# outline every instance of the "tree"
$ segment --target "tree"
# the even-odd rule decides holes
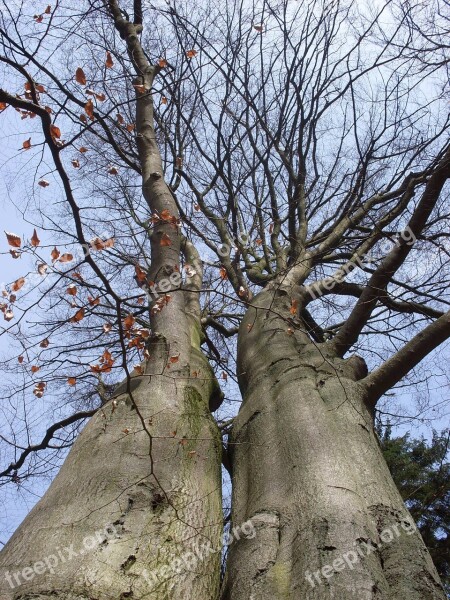
[[[447,67],[445,2],[396,4],[390,0],[363,8],[356,2],[161,3],[92,0],[75,6],[63,1],[35,15],[25,2],[14,8],[5,4],[0,31],[8,88],[0,91],[2,118],[17,111],[35,129],[22,146],[44,196],[59,183],[61,204],[40,204],[38,229],[59,240],[50,257],[44,260],[37,232],[25,245],[17,234],[6,234],[12,258],[34,256],[38,273],[50,273],[42,285],[24,288],[29,276],[22,276],[5,289],[3,311],[16,354],[3,366],[20,373],[24,382],[13,398],[33,389],[37,400],[51,395],[65,407],[65,419],[51,425],[40,445],[3,435],[12,462],[0,474],[8,481],[20,481],[25,466],[39,468],[37,451],[64,450],[92,412],[51,487],[0,553],[0,588],[5,598],[191,598],[233,600],[252,598],[445,598],[436,570],[391,477],[373,427],[378,401],[449,337],[447,181],[450,173],[450,151],[443,79]],[[220,585],[221,459],[232,475],[232,510],[225,578]],[[211,415],[224,401],[217,381],[237,380],[243,402],[236,417],[217,421]]]
[[[444,431],[440,434],[435,433],[429,445],[424,439],[410,439],[409,433],[399,437],[392,437],[391,427],[387,427],[382,433],[381,441],[385,458],[395,482],[414,519],[418,525],[421,534],[428,548],[448,594],[450,569],[449,560],[449,517],[448,512],[450,485],[448,457],[449,443],[449,433]]]

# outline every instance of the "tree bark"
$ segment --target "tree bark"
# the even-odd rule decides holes
[[[367,373],[364,361],[356,356],[344,360],[331,353],[326,343],[313,344],[299,323],[285,324],[290,307],[289,291],[262,292],[253,302],[240,328],[238,346],[238,370],[244,401],[234,424],[230,444],[233,478],[233,526],[252,518],[256,531],[255,538],[236,540],[230,547],[226,576],[222,591],[222,600],[328,599],[407,600],[444,600],[445,596],[429,554],[406,509],[385,463],[373,427],[373,408],[367,400],[367,390],[363,379]]]
[[[125,21],[116,1],[108,2],[115,25],[125,40],[137,73],[136,128],[138,149],[142,173],[142,190],[151,214],[157,217],[150,237],[152,262],[147,276],[155,295],[150,305],[152,334],[143,376],[136,372],[119,387],[114,398],[92,418],[79,437],[47,493],[31,512],[0,554],[0,599],[27,599],[95,600],[149,597],[155,600],[189,598],[216,600],[220,581],[222,515],[220,470],[222,447],[219,431],[210,413],[220,402],[220,389],[210,366],[200,349],[201,337],[199,293],[201,286],[201,271],[183,290],[180,275],[180,253],[195,263],[195,250],[191,244],[183,244],[177,221],[179,216],[173,196],[164,180],[163,168],[154,130],[152,87],[155,68],[149,64],[138,40],[139,26]],[[121,325],[122,343],[126,332]],[[178,284],[172,283],[177,274]]]
[[[81,434],[47,493],[30,513],[0,554],[0,599],[55,598],[69,600],[136,598],[149,597],[156,600],[182,597],[213,599],[217,597],[220,554],[206,552],[193,570],[181,565],[182,573],[175,573],[170,566],[174,558],[180,558],[206,543],[220,548],[221,519],[220,437],[208,409],[208,397],[215,392],[210,371],[198,349],[193,348],[190,369],[204,372],[202,378],[171,379],[168,375],[151,375],[152,365],[165,363],[164,349],[158,341],[151,351],[153,358],[145,376],[136,376],[131,379],[131,400],[124,384],[115,397],[91,419]]]

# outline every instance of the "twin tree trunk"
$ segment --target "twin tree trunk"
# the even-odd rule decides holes
[[[326,355],[323,347],[312,344],[301,330],[290,331],[280,315],[289,312],[288,296],[261,293],[246,314],[239,336],[238,363],[244,402],[236,420],[230,444],[233,468],[233,502],[232,529],[252,519],[255,537],[240,536],[229,548],[227,571],[220,595],[223,600],[306,600],[336,598],[340,600],[428,600],[445,598],[431,559],[388,472],[374,432],[371,410],[365,403],[363,362],[356,357],[345,360]],[[202,370],[205,378],[161,376],[168,350],[156,339],[145,377],[133,377],[131,389],[118,389],[116,398],[95,415],[79,437],[55,481],[0,554],[1,599],[115,600],[125,598],[216,600],[219,596],[220,552],[204,552],[189,569],[169,570],[175,559],[206,544],[217,550],[221,533],[220,446],[217,429],[208,411],[208,400],[215,392],[212,375],[191,331],[190,372]],[[92,540],[92,548],[86,549],[86,539]]]
[[[365,403],[364,364],[359,358],[343,360],[327,354],[326,345],[315,346],[300,329],[289,330],[282,316],[290,314],[289,294],[282,290],[261,292],[247,312],[238,337],[238,372],[244,400],[230,439],[233,473],[232,529],[252,520],[256,536],[241,536],[230,546],[225,581],[220,589],[222,513],[220,471],[222,447],[218,429],[209,410],[217,405],[217,383],[201,348],[199,296],[202,284],[200,275],[188,291],[174,290],[169,303],[151,318],[152,339],[144,375],[134,374],[86,426],[47,492],[0,553],[0,600],[121,600],[125,598],[159,600],[240,600],[436,600],[445,598],[433,565],[419,534],[412,530],[410,517],[390,476],[373,431],[372,408]],[[138,27],[126,21],[115,0],[107,2],[116,27],[126,44],[143,93],[137,92],[137,142],[143,178],[143,194],[152,213],[179,216],[173,197],[165,182],[154,129],[151,89],[155,73],[138,41]],[[183,242],[177,228],[161,220],[151,233],[152,263],[148,276],[156,284],[180,269],[180,253],[195,264],[195,251]],[[170,244],[161,244],[162,236],[168,236]]]

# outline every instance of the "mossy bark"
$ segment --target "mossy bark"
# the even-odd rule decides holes
[[[172,599],[183,597],[217,600],[220,568],[220,552],[198,552],[206,544],[216,549],[220,546],[222,512],[221,508],[220,435],[207,407],[213,387],[211,379],[187,379],[188,385],[164,375],[149,375],[133,378],[132,402],[127,393],[122,393],[98,412],[85,427],[47,493],[31,512],[0,554],[0,599],[51,598],[67,600],[135,598]]]

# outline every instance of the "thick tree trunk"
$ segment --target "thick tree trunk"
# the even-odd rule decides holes
[[[209,552],[207,546],[220,547],[221,519],[220,439],[208,407],[209,396],[214,393],[213,380],[205,360],[194,347],[190,365],[185,365],[185,382],[168,374],[132,378],[132,401],[124,389],[92,418],[83,431],[49,490],[28,516],[0,554],[0,598],[86,600],[132,598],[173,599],[186,598],[217,599],[220,552]],[[156,371],[167,362],[167,349],[159,342],[151,349],[152,357],[146,372]],[[201,370],[203,377],[191,378],[192,372]]]
[[[222,449],[219,431],[210,414],[210,407],[217,408],[220,391],[211,368],[200,350],[200,309],[201,267],[192,244],[182,241],[177,221],[178,213],[173,196],[166,184],[154,128],[151,90],[155,68],[149,64],[138,40],[139,27],[125,21],[116,1],[107,3],[116,26],[127,43],[129,53],[138,74],[136,84],[146,91],[137,91],[136,112],[137,143],[142,171],[142,189],[150,211],[156,217],[151,236],[151,265],[147,276],[162,303],[151,308],[152,337],[144,375],[127,380],[117,392],[116,396],[92,418],[73,447],[59,474],[44,497],[31,512],[0,554],[0,600],[19,599],[100,600],[130,598],[216,600],[219,588],[222,517],[220,468]],[[181,251],[192,265],[197,263],[197,272],[184,291],[180,289],[180,255]]]
[[[344,361],[328,354],[326,344],[314,345],[300,328],[290,327],[280,316],[289,316],[289,296],[281,290],[275,295],[263,292],[249,310],[241,326],[238,347],[238,371],[245,400],[234,425],[230,446],[233,470],[233,526],[252,518],[256,531],[255,538],[238,540],[231,546],[222,600],[334,599],[345,600],[406,600],[445,599],[444,594],[432,561],[394,484],[382,455],[373,427],[372,409],[366,405],[364,384],[360,380],[366,375],[364,362],[356,357]]]

